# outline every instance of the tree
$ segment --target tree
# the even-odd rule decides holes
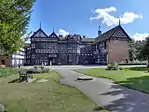
[[[139,54],[140,58],[145,59],[143,60],[148,60],[148,65],[149,63],[149,37],[147,37],[144,45],[141,50]]]
[[[0,0],[0,49],[4,51],[4,54],[11,55],[21,48],[23,44],[22,44],[23,42],[21,38],[24,34],[25,35],[27,30],[31,14],[31,9],[35,0]]]
[[[136,51],[135,44],[135,40],[132,40],[130,44],[129,55],[129,59],[132,61],[136,59]]]
[[[145,40],[141,41],[137,41],[133,40],[132,41],[130,44],[129,55],[131,57],[128,57],[132,60],[137,60],[135,59],[142,60],[144,59],[142,58],[141,57],[140,52],[145,44]]]

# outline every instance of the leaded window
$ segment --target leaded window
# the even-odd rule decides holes
[[[30,47],[35,48],[35,44],[34,43],[30,45],[32,46]]]
[[[35,57],[35,55],[33,53],[32,56],[33,60]]]

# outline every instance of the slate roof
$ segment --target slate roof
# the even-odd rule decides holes
[[[93,43],[95,44],[104,40],[110,39],[115,32],[120,29],[124,32],[122,33],[125,33],[128,39],[131,40],[131,39],[125,31],[121,26],[122,25],[119,25],[106,32],[102,34],[98,37],[97,36],[98,39]]]
[[[69,35],[68,39],[69,38],[70,39],[75,39],[76,40],[81,38],[81,41],[86,42],[94,42],[95,40],[95,38],[90,38],[86,37],[84,38],[79,35]],[[67,36],[65,37],[59,37],[61,41],[62,40],[66,40],[67,38]]]
[[[95,38],[82,38],[82,41],[93,42],[95,41]]]

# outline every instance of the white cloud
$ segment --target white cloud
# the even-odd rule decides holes
[[[119,22],[119,18],[116,17],[111,15],[112,14],[108,14],[111,12],[115,12],[116,10],[116,8],[114,7],[108,7],[110,8],[100,9],[99,8],[94,11],[95,14],[96,12],[97,16],[93,17],[90,17],[90,20],[95,20],[102,19],[102,23],[108,25],[106,26],[110,26],[117,25]],[[125,12],[124,14],[120,16],[121,24],[125,24],[132,23],[135,19],[142,18],[144,17],[141,15],[136,14],[133,12]]]
[[[20,38],[26,43],[30,43],[30,38],[32,34],[33,36],[33,32],[29,32],[31,33],[26,34]]]
[[[63,29],[59,29],[58,34],[61,35],[65,36],[69,34],[69,32],[68,32]]]
[[[145,40],[145,38],[149,36],[149,33],[141,33],[143,34],[139,33],[137,33],[133,35],[132,38],[136,40]]]

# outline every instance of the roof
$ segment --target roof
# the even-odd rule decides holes
[[[58,39],[59,38],[56,34],[55,32],[52,32],[49,37],[52,38],[57,38]]]
[[[121,26],[122,25],[119,25],[106,32],[102,34],[98,37],[97,38],[97,39],[94,44],[102,41],[105,40],[109,39],[113,36],[116,36],[114,37],[121,35],[122,32],[124,37],[125,34],[130,41],[131,39],[125,31]]]
[[[39,37],[40,36],[41,37],[48,37],[46,33],[40,28],[35,32],[34,33],[31,37],[37,37],[35,36]],[[39,34],[39,36],[37,35]]]
[[[82,38],[82,41],[94,42],[95,40],[95,38]]]
[[[81,41],[88,42],[94,42],[95,40],[95,38],[90,38],[86,37],[84,38],[79,35],[74,35],[76,34],[72,35],[69,35],[69,37],[65,36],[66,37],[60,37],[60,40],[66,40],[67,38],[76,40],[80,40],[81,37]]]

